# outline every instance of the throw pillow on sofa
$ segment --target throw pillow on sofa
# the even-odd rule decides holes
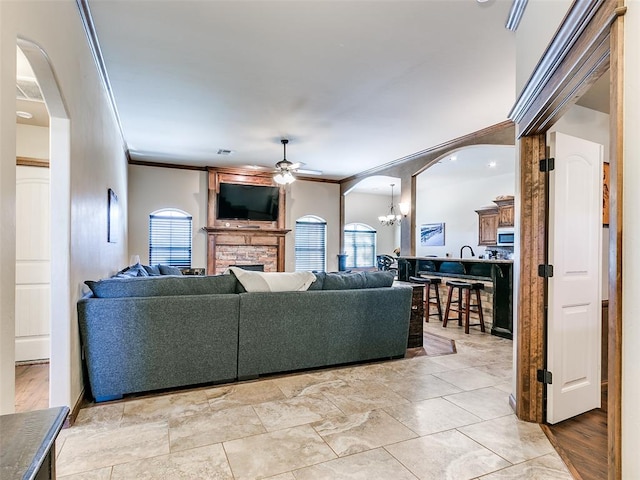
[[[300,272],[266,272],[250,271],[235,267],[231,267],[227,270],[237,279],[247,292],[270,292],[293,291],[306,291],[316,278],[313,273],[304,271]]]
[[[339,290],[352,289],[375,288],[389,287],[393,284],[394,278],[393,272],[387,271],[376,271],[374,272],[333,273],[327,273],[324,279],[323,290]]]
[[[161,275],[182,275],[182,274],[181,270],[177,267],[167,265],[159,264],[158,263],[158,267]]]
[[[122,278],[141,277],[145,277],[149,275],[145,269],[141,264],[137,263],[135,265],[129,266],[116,273],[112,278]]]
[[[125,278],[114,278],[95,281],[85,281],[86,285],[90,288],[94,296],[98,298],[139,297],[189,295],[224,294],[236,294],[236,279],[228,275],[218,275],[216,276],[156,276]]]

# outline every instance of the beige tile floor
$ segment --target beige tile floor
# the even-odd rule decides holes
[[[373,480],[444,479],[572,479],[570,474],[538,425],[518,421],[507,403],[511,386],[512,342],[475,331],[466,336],[459,327],[450,325],[446,330],[433,322],[426,325],[429,330],[456,340],[458,354],[435,357],[420,357],[280,376],[255,381],[126,400],[82,409],[74,426],[61,432],[57,444],[57,478],[66,480],[177,479],[232,479],[313,480],[360,479]]]

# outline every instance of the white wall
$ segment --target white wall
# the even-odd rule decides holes
[[[13,411],[14,373],[15,229],[15,173],[16,139],[15,104],[16,38],[23,38],[35,43],[43,49],[51,64],[69,120],[53,121],[51,128],[56,152],[64,152],[68,161],[65,175],[59,176],[53,148],[51,152],[52,193],[60,190],[67,210],[53,210],[62,203],[52,197],[52,216],[71,223],[57,238],[70,238],[63,251],[53,253],[71,258],[62,271],[52,272],[52,276],[66,279],[69,298],[57,298],[62,307],[60,311],[52,311],[52,352],[51,365],[52,405],[65,404],[72,407],[80,397],[83,385],[75,304],[83,289],[84,280],[105,276],[126,259],[126,214],[120,227],[122,242],[114,244],[107,244],[107,189],[112,188],[117,192],[124,211],[127,205],[127,173],[122,141],[104,89],[100,83],[94,61],[89,49],[76,4],[74,0],[62,0],[54,2],[0,2],[0,226],[0,374],[0,414]],[[61,137],[70,127],[70,136]]]
[[[627,0],[628,9],[624,17],[624,41],[625,45],[624,58],[624,143],[623,152],[624,158],[623,203],[623,299],[622,312],[623,316],[622,377],[622,479],[640,479],[640,456],[637,449],[640,444],[640,411],[637,407],[640,403],[640,330],[640,267],[640,221],[640,190],[639,186],[640,172],[640,163],[637,156],[640,149],[640,79],[640,2],[636,0]]]
[[[369,225],[377,231],[376,240],[376,254],[384,254],[393,255],[393,250],[400,247],[400,225],[388,226],[382,226],[377,218],[381,215],[388,214],[390,206],[391,200],[390,194],[383,195],[353,192],[349,193],[345,196],[345,225],[351,223],[363,223]],[[394,206],[397,214],[400,213],[397,203]],[[395,202],[399,197],[399,192],[396,191]]]
[[[454,257],[459,257],[461,246],[470,245],[477,256],[485,252],[485,247],[478,246],[478,236],[479,222],[476,210],[486,206],[497,206],[492,202],[498,195],[513,195],[515,186],[515,174],[508,174],[492,177],[479,177],[466,181],[461,181],[453,179],[446,181],[435,179],[429,175],[429,169],[417,176],[416,183],[416,256],[434,255],[444,257],[447,253]],[[424,224],[445,222],[445,246],[420,246],[420,226]],[[465,256],[469,256],[469,250],[465,249]]]
[[[287,187],[286,220],[286,228],[291,229],[286,238],[285,271],[295,271],[295,221],[299,218],[306,215],[314,215],[322,218],[327,221],[327,271],[337,271],[340,240],[340,188],[338,184],[298,180]]]
[[[550,133],[556,131],[604,145],[604,162],[609,162],[609,115],[604,113],[600,112],[577,105],[573,105],[569,111],[555,124],[550,128],[547,134],[547,144],[550,144]],[[608,227],[603,227],[602,238],[602,299],[607,301],[609,284],[608,279],[609,260],[608,262],[609,242],[609,231]]]
[[[207,262],[206,254],[207,242],[207,234],[201,228],[207,225],[208,177],[207,171],[188,170],[134,165],[130,165],[128,169],[129,173],[129,216],[128,220],[129,242],[129,256],[136,254],[140,256],[141,263],[148,264],[148,243],[149,215],[155,211],[168,208],[175,208],[192,215],[192,268],[206,268]]]
[[[572,0],[550,0],[545,1],[529,1],[527,5],[516,34],[516,91],[519,95],[559,26],[564,17],[572,4]]]
[[[49,127],[44,127],[20,124],[16,124],[16,156],[23,157],[32,158],[45,160],[49,160]]]

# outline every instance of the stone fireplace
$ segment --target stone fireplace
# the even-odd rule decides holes
[[[230,265],[248,265],[263,264],[265,272],[284,271],[285,249],[285,236],[290,231],[284,228],[285,220],[285,189],[280,187],[279,200],[278,219],[272,222],[262,221],[232,220],[221,220],[217,218],[217,195],[220,183],[233,183],[249,185],[273,185],[273,180],[269,174],[249,174],[233,169],[209,169],[209,178],[208,225],[205,229],[208,237],[207,260],[207,271],[210,275],[223,273]]]

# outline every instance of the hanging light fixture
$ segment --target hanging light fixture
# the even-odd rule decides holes
[[[281,185],[285,185],[293,183],[296,180],[292,173],[299,167],[299,164],[294,164],[286,159],[286,146],[289,142],[288,139],[282,139],[281,142],[283,146],[284,156],[283,154],[283,159],[275,164],[276,169],[276,173],[273,178],[275,182]]]
[[[383,226],[392,226],[401,223],[402,215],[395,213],[393,190],[395,184],[391,184],[391,201],[389,213],[386,215],[379,216],[378,218],[380,222]]]

